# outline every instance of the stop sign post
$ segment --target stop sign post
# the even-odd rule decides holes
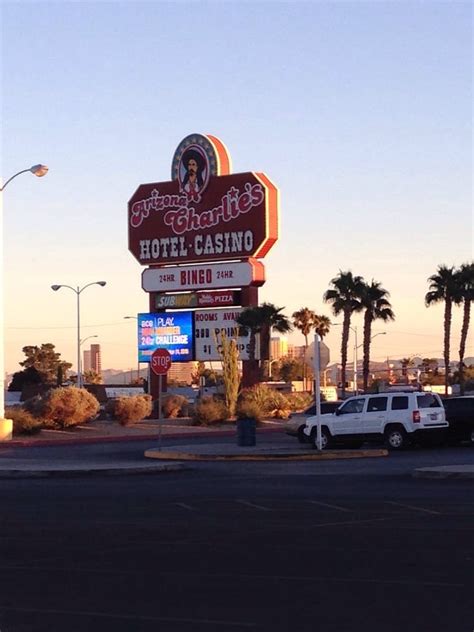
[[[159,422],[159,450],[161,450],[162,422],[162,376],[167,374],[172,362],[170,353],[166,349],[158,348],[154,350],[151,356],[150,363],[150,368],[159,378],[158,400]]]

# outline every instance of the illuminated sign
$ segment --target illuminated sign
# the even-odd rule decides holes
[[[203,361],[209,361],[220,360],[219,348],[222,331],[229,338],[235,338],[239,352],[239,360],[249,360],[250,334],[245,336],[241,335],[240,329],[235,320],[242,310],[240,309],[220,309],[218,310],[200,310],[195,312],[195,344],[196,360]],[[258,350],[258,339],[257,337],[256,352],[256,358],[259,359]]]
[[[157,311],[164,309],[186,309],[200,307],[226,307],[240,304],[241,296],[241,292],[230,290],[221,290],[217,291],[210,291],[170,294],[152,294],[152,304]]]
[[[185,362],[193,360],[193,312],[187,311],[180,312],[163,312],[138,314],[138,362],[150,362],[152,354],[157,348],[166,349],[170,354],[173,362]]]
[[[262,262],[253,259],[248,261],[194,266],[167,267],[147,268],[142,273],[142,288],[148,292],[164,292],[226,288],[246,287],[252,285],[259,286],[265,282],[265,268]]]
[[[279,227],[279,200],[278,189],[264,173],[254,172],[230,174],[230,158],[224,145],[216,137],[192,134],[181,142],[173,158],[171,181],[140,185],[129,201],[128,216],[129,250],[142,265],[163,264],[179,264],[204,261],[232,259],[263,258],[278,239]]]

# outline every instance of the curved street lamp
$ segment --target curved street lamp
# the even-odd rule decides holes
[[[31,172],[33,174],[38,177],[42,177],[47,174],[49,169],[46,165],[38,164],[26,169],[22,170],[16,173],[7,180],[0,188],[0,192],[3,191],[10,182],[19,175],[27,172]]]
[[[4,394],[5,389],[4,358],[4,343],[3,314],[3,283],[0,281],[0,424],[4,419],[5,415]],[[38,164],[26,169],[19,171],[6,180],[4,184],[0,186],[0,193],[3,192],[7,185],[15,178],[23,173],[30,172],[39,177],[43,177],[48,171],[48,167],[42,164]],[[3,279],[3,230],[2,207],[2,198],[0,198],[0,279]]]
[[[86,284],[82,288],[78,286],[75,288],[69,285],[57,284],[51,286],[52,291],[57,291],[61,288],[67,288],[73,291],[77,297],[77,388],[82,388],[81,359],[80,349],[81,345],[80,330],[80,294],[87,288],[93,285],[98,285],[102,287],[106,285],[106,281],[97,281]]]

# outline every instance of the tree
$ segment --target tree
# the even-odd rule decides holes
[[[244,335],[250,332],[249,349],[249,360],[255,360],[255,355],[256,335],[260,333],[260,355],[261,361],[267,368],[267,376],[270,353],[270,343],[272,330],[282,333],[288,333],[292,328],[290,321],[285,315],[281,313],[284,308],[278,308],[271,303],[264,302],[261,306],[257,306],[244,308],[237,318],[236,321]]]
[[[344,272],[340,271],[338,276],[332,279],[330,283],[333,287],[325,292],[323,299],[326,302],[331,304],[333,312],[335,316],[343,315],[341,347],[341,368],[342,396],[344,399],[345,393],[347,354],[351,317],[353,313],[362,311],[361,297],[364,285],[363,277],[359,276],[353,276],[351,271]]]
[[[445,394],[449,394],[448,393],[450,354],[450,337],[452,318],[452,306],[455,299],[458,294],[458,278],[455,273],[454,267],[447,267],[444,265],[439,265],[436,273],[428,278],[429,284],[429,290],[425,297],[425,304],[427,307],[440,302],[444,302],[444,337],[443,354],[445,366]]]
[[[316,315],[314,311],[306,307],[304,307],[292,314],[293,326],[299,330],[303,334],[305,342],[304,349],[303,374],[303,386],[306,391],[306,363],[308,344],[308,337],[315,324]]]
[[[35,368],[40,375],[43,383],[50,384],[56,383],[58,374],[65,375],[67,371],[71,368],[72,364],[61,360],[60,358],[61,354],[55,351],[55,345],[48,343],[43,343],[40,347],[31,345],[23,347],[22,350],[26,357],[24,361],[19,363],[24,369]]]
[[[238,365],[239,357],[239,352],[236,340],[227,337],[226,333],[222,332],[220,336],[221,338],[219,347],[219,353],[221,357],[223,373],[223,379],[225,391],[225,400],[228,413],[231,418],[235,417],[240,385],[240,378]]]
[[[303,335],[305,340],[305,344],[303,368],[303,382],[305,390],[307,390],[307,361],[308,337],[312,330],[313,330],[322,338],[329,333],[331,322],[327,316],[322,315],[318,315],[312,310],[306,307],[304,307],[292,314],[293,322],[293,326],[298,329]]]
[[[84,380],[84,383],[89,384],[102,384],[103,382],[102,376],[100,374],[93,370],[89,370],[84,372],[83,376]]]
[[[385,322],[395,319],[395,315],[391,308],[392,307],[388,299],[390,295],[388,291],[382,287],[379,282],[372,280],[370,284],[364,283],[361,295],[361,303],[364,310],[363,353],[363,388],[366,392],[368,385],[370,358],[371,330],[373,321],[380,319]]]
[[[462,265],[456,273],[457,288],[456,289],[455,303],[463,305],[463,316],[460,339],[459,354],[458,376],[460,387],[461,396],[465,394],[465,384],[464,375],[465,371],[464,360],[466,344],[470,321],[470,310],[474,295],[474,263],[467,263]]]
[[[407,357],[401,359],[402,376],[405,378],[406,384],[409,384],[408,368],[415,366],[414,365],[414,359],[411,357]]]

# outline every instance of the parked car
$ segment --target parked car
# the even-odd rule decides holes
[[[312,416],[316,414],[316,404],[314,403],[301,413],[293,413],[290,419],[286,422],[285,427],[286,434],[297,437],[301,443],[305,443],[308,441],[303,432],[308,416]],[[323,401],[321,404],[321,414],[333,413],[342,403],[342,401]]]
[[[453,442],[469,441],[474,446],[474,396],[460,396],[443,399],[443,405],[445,409],[446,418],[449,423],[448,437],[448,441]]]
[[[400,450],[416,439],[443,440],[447,432],[448,424],[441,399],[436,393],[410,392],[387,392],[383,393],[357,396],[348,399],[336,409],[334,413],[323,415],[321,427],[322,450],[338,443],[349,443],[360,446],[366,440],[383,443],[391,450]],[[303,433],[316,448],[317,441],[317,416],[307,418]]]

